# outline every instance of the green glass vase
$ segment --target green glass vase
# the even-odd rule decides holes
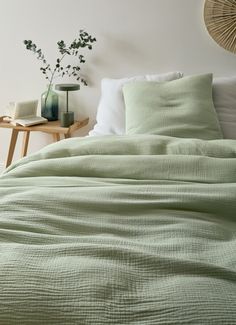
[[[47,89],[41,96],[41,113],[42,117],[46,118],[50,121],[54,121],[58,120],[58,104],[59,100],[58,99],[58,95],[53,89],[53,85],[48,85]]]

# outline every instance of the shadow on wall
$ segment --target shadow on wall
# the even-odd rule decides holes
[[[91,57],[90,62],[92,64],[87,65],[83,72],[85,72],[85,77],[89,76],[93,76],[95,72],[97,78],[96,83],[105,77],[116,78],[120,78],[143,74],[147,74],[160,73],[180,69],[179,65],[183,60],[183,54],[184,52],[182,48],[176,48],[173,53],[173,45],[168,38],[160,40],[157,38],[153,39],[147,40],[142,41],[141,35],[139,40],[137,37],[128,39],[128,35],[122,35],[120,34],[116,35],[108,33],[104,33],[97,44],[98,48],[97,47],[96,55]],[[157,43],[163,45],[157,47]],[[177,63],[174,59],[178,58]]]
[[[109,34],[104,34],[104,39],[100,43],[100,49],[98,50],[99,54],[91,59],[92,64],[100,70],[97,71],[101,78],[106,77],[116,78],[125,77],[124,72],[127,70],[129,74],[132,73],[139,74],[139,68],[143,70],[143,66],[139,66],[141,62],[145,63],[145,52],[143,52],[141,48],[136,46],[134,42],[123,39],[121,35],[117,36]],[[93,75],[93,73],[88,67],[86,71],[86,75]]]

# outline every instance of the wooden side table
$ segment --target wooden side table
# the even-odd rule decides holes
[[[0,128],[7,128],[12,129],[11,139],[10,142],[7,159],[6,164],[6,168],[11,164],[14,153],[18,135],[19,132],[24,132],[22,147],[21,157],[26,156],[29,142],[30,132],[34,131],[38,131],[50,134],[52,134],[53,142],[60,141],[60,135],[62,135],[66,138],[70,138],[73,132],[87,125],[89,121],[89,117],[81,121],[77,121],[69,127],[60,127],[60,121],[53,121],[46,124],[42,124],[28,127],[21,126],[19,125],[15,126],[10,123],[4,122],[3,119],[5,117],[0,117]]]

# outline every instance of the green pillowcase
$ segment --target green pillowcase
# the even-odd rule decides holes
[[[185,77],[181,79],[161,83],[146,81],[139,81],[126,84],[123,89],[126,108],[126,134],[156,134],[184,138],[194,138],[210,140],[222,138],[222,134],[216,114],[212,98],[212,74],[201,75]]]

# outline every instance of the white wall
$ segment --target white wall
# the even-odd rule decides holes
[[[76,36],[79,29],[84,28],[98,39],[92,52],[87,56],[87,63],[83,70],[83,74],[88,78],[90,86],[74,94],[72,100],[75,104],[77,113],[79,117],[89,116],[91,120],[90,127],[94,122],[100,91],[100,80],[104,77],[120,77],[145,73],[153,73],[180,70],[188,74],[207,72],[213,72],[217,75],[235,75],[236,57],[215,44],[206,31],[203,20],[203,0],[65,0],[0,0],[0,115],[3,114],[4,108],[10,100],[38,98],[45,88],[46,83],[39,71],[39,64],[31,53],[25,50],[22,41],[26,39],[32,39],[42,48],[52,63],[56,58],[56,42],[61,39],[71,41]],[[29,151],[33,152],[52,140],[49,135],[34,134],[31,140]],[[10,135],[9,130],[0,130],[0,161],[5,159]],[[86,129],[76,135],[83,135],[89,129]]]

